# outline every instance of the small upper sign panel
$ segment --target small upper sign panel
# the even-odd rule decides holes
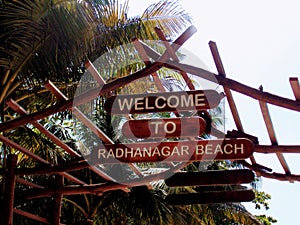
[[[105,110],[110,114],[140,114],[154,112],[175,112],[195,110],[204,110],[214,108],[218,106],[220,102],[221,98],[220,94],[213,90],[197,90],[193,91],[172,92],[160,93],[155,93],[132,95],[122,95],[112,96],[107,99],[104,105]]]

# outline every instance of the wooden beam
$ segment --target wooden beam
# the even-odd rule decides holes
[[[290,174],[285,174],[273,172],[274,173],[269,173],[262,171],[259,172],[260,176],[266,177],[264,178],[275,179],[281,181],[288,181],[292,183],[295,181],[296,181],[300,182],[300,175]]]
[[[194,75],[207,80],[213,82],[217,81],[219,85],[221,85],[226,88],[228,88],[239,93],[257,100],[260,100],[270,104],[291,110],[295,111],[300,112],[300,101],[297,101],[281,97],[267,92],[261,91],[255,88],[253,88],[238,82],[228,78],[217,75],[213,73],[197,67],[191,65],[171,62],[169,61],[163,66],[172,69],[183,70]]]
[[[299,81],[297,77],[291,77],[289,80],[296,100],[300,100],[300,88]]]
[[[155,31],[160,39],[161,40],[162,40],[166,48],[166,52],[165,52],[167,56],[165,57],[171,57],[175,62],[179,62],[179,58],[177,57],[176,52],[169,42],[167,40],[164,34],[160,28],[156,27],[155,26]],[[179,71],[179,72],[183,78],[190,90],[195,90],[195,88],[190,79],[185,71]]]
[[[76,107],[72,107],[73,112],[76,117],[81,121],[94,133],[101,139],[106,143],[113,143],[113,141],[102,131],[91,121]],[[53,94],[59,99],[65,102],[68,100],[66,96],[50,81],[48,81],[45,83],[45,87]]]
[[[288,109],[300,112],[300,101],[296,101],[265,92],[262,92],[254,88],[250,87],[238,82],[231,79],[220,76],[206,70],[189,65],[185,64],[177,63],[170,61],[163,63],[155,62],[148,66],[135,73],[130,76],[122,77],[114,80],[104,85],[99,94],[99,88],[94,88],[81,95],[69,100],[50,107],[40,112],[33,113],[27,116],[25,116],[0,124],[0,132],[3,131],[10,130],[30,122],[38,120],[56,113],[70,108],[74,106],[77,106],[92,99],[97,97],[99,95],[107,94],[112,91],[129,83],[149,75],[164,66],[164,67],[177,70],[182,70],[197,76],[201,78],[206,79],[213,82],[217,82],[224,87],[228,88],[232,90],[250,97],[257,100],[261,100],[274,105]]]
[[[2,214],[1,219],[3,225],[13,225],[13,213],[14,201],[15,187],[16,177],[14,171],[16,167],[18,158],[18,157],[19,156],[11,154],[7,156],[7,162],[6,167],[7,169],[5,175],[4,184],[4,190],[2,204],[2,209],[0,213]]]
[[[227,99],[235,124],[239,132],[244,132],[244,128],[243,128],[242,124],[236,105],[232,94],[230,88],[224,87],[223,86],[225,94],[225,95]],[[216,66],[219,76],[224,78],[226,77],[226,73],[220,56],[216,43],[212,41],[210,41],[209,44],[210,49]],[[253,155],[252,157],[251,155],[250,159],[252,163],[253,164],[257,163]]]
[[[84,65],[86,69],[90,72],[93,77],[97,82],[100,85],[104,85],[106,82],[103,78],[97,71],[95,67],[90,60],[88,60],[84,63],[86,64]]]
[[[228,130],[226,134],[226,137],[229,138],[246,138],[250,140],[255,144],[258,144],[259,142],[257,137],[243,132],[242,131],[234,130],[230,131]]]
[[[164,46],[165,44],[166,49],[165,54],[166,52],[166,57],[169,58],[173,59],[174,61],[179,62],[179,60],[176,54],[176,53],[171,45],[170,45],[163,32],[159,27],[155,27],[154,29],[159,38],[163,43]]]
[[[89,119],[76,107],[72,107],[74,115],[98,137],[106,143],[111,144],[115,143],[98,127]],[[66,96],[50,81],[48,81],[45,85],[45,87],[49,90],[59,99],[66,101],[68,100]],[[115,181],[115,179],[114,179],[99,169],[95,167],[90,167],[91,170],[97,174],[105,179]],[[139,176],[143,175],[138,170],[134,168],[134,170]],[[97,70],[92,73],[97,73]]]
[[[108,143],[113,144],[114,142],[98,127],[80,111],[77,107],[73,107],[73,112],[76,117],[86,126],[95,134],[106,143]],[[45,87],[56,96],[56,97],[64,102],[68,100],[66,96],[50,81],[48,81],[47,83],[46,81]],[[98,169],[99,168],[93,167],[89,167],[91,170],[100,176],[105,179],[114,181],[114,179]]]
[[[273,154],[282,153],[300,153],[300,145],[255,145],[254,150],[254,152],[268,154],[270,154],[275,153]]]
[[[92,63],[88,60],[89,61],[85,63],[85,66],[88,66],[87,70],[91,73],[92,73],[92,74],[96,80],[97,80],[98,84],[102,86],[102,85],[106,84],[106,82],[98,72],[94,66],[90,64]],[[144,176],[140,171],[138,167],[134,164],[129,164],[129,166],[132,170],[137,176],[142,177]],[[93,167],[90,169],[95,170]],[[98,171],[95,172],[98,172],[100,170],[96,168]],[[66,100],[68,99],[66,98],[65,98]],[[110,96],[110,93],[109,94]]]
[[[186,29],[171,45],[172,48],[175,53],[193,34],[197,32],[197,30],[195,26],[192,25]],[[166,51],[156,60],[159,62],[165,62],[169,57],[169,53]]]
[[[278,144],[275,132],[272,121],[270,115],[268,107],[266,103],[262,101],[259,101],[259,103],[264,120],[268,133],[270,140],[273,146],[278,146]],[[287,163],[282,153],[277,152],[276,155],[278,159],[286,174],[291,174],[291,172]]]
[[[232,114],[233,116],[234,121],[238,130],[244,132],[244,131],[240,118],[238,111],[231,92],[229,88],[224,87],[224,91]],[[212,41],[210,41],[209,44],[210,49],[216,66],[219,76],[226,77],[226,74],[223,65],[216,43]]]
[[[278,145],[276,136],[272,121],[270,115],[269,110],[266,103],[262,101],[259,101],[259,103],[263,117],[267,130],[270,140],[273,146],[274,145]]]
[[[46,188],[42,186],[28,181],[22,178],[18,177],[16,177],[16,182],[17,182],[24,185],[35,188],[42,188],[40,189],[44,188]]]
[[[21,146],[0,134],[0,141],[16,149],[22,153],[25,154],[31,158],[43,164],[50,164],[49,162],[38,156]]]
[[[72,156],[80,157],[80,155],[67,145],[54,135],[50,132],[43,126],[39,123],[39,122],[35,121],[30,122],[41,132],[56,144],[59,146],[67,152]],[[28,114],[25,109],[12,99],[10,99],[5,103],[11,108],[18,113],[23,116],[24,115],[28,115]]]
[[[84,160],[85,161],[80,161],[72,163],[66,163],[62,165],[56,165],[54,166],[50,165],[46,165],[42,167],[44,168],[17,168],[15,172],[18,175],[32,175],[51,174],[57,174],[63,172],[67,172],[74,171],[87,168],[91,166],[91,165]]]
[[[30,157],[38,162],[43,163],[41,164],[46,164],[50,165],[50,163],[42,158],[38,156],[21,146],[0,134],[0,141],[18,150],[24,154],[28,155]],[[71,181],[72,181],[78,184],[85,184],[85,183],[81,181],[77,178],[71,175],[64,172],[60,173],[60,174],[64,176]]]
[[[109,182],[101,184],[85,185],[71,185],[67,186],[57,189],[50,188],[46,189],[33,189],[23,194],[24,198],[29,199],[45,197],[49,197],[56,193],[60,193],[64,195],[90,194],[96,194],[100,195],[105,192],[110,191],[122,189],[123,190],[129,187],[139,186],[151,183],[151,182],[164,179],[170,176],[170,174],[177,172],[181,169],[186,166],[186,163],[179,163],[175,165],[175,166],[168,170],[157,174],[153,174],[142,177],[137,178],[133,180],[125,181],[122,184],[120,183]]]
[[[62,206],[62,201],[63,195],[58,193],[56,193],[53,197],[54,205],[52,209],[53,211],[53,219],[52,224],[55,225],[60,225],[61,212]],[[64,180],[62,176],[58,175],[56,175],[55,178],[55,188],[60,188],[64,186]]]
[[[263,93],[253,88],[247,86],[240,83],[227,78],[223,78],[203,69],[192,66],[191,65],[176,63],[169,61],[165,64],[159,63],[154,63],[135,73],[130,76],[122,77],[110,82],[103,86],[99,94],[99,88],[94,88],[79,96],[75,98],[76,106],[81,104],[94,98],[98,96],[109,92],[127,84],[133,81],[146,76],[156,71],[163,66],[174,69],[178,69],[186,71],[207,80],[213,81],[217,80],[219,84],[258,100],[264,100],[272,104],[300,112],[300,102],[296,102],[291,100],[274,95],[264,92]],[[45,117],[61,111],[65,110],[74,106],[74,99],[69,99],[68,101],[60,103],[54,106],[48,108],[40,112],[33,113],[29,115],[0,124],[0,131],[9,130],[33,121],[41,119]]]
[[[138,52],[141,59],[142,59],[146,66],[151,64],[151,62],[144,49],[141,43],[138,39],[134,39],[133,42],[134,46]],[[158,72],[154,72],[151,74],[157,87],[160,92],[165,92],[165,88],[164,88],[160,79],[157,73]]]
[[[26,217],[30,219],[35,220],[42,223],[51,225],[50,221],[47,219],[36,215],[31,213],[27,212],[24,211],[16,208],[14,208],[13,212],[16,214]]]
[[[258,168],[256,165],[252,165],[247,162],[243,160],[244,161],[240,161],[243,165],[256,172],[260,174],[259,175],[264,177],[266,178],[275,179],[281,181],[291,181],[289,182],[299,181],[300,183],[300,175],[288,174],[277,173],[275,172],[271,173],[270,171],[266,170],[265,169],[258,166]]]

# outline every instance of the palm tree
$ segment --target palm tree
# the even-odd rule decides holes
[[[175,35],[190,23],[190,19],[175,1],[162,1],[149,7],[141,17],[128,18],[128,0],[121,6],[118,1],[110,0],[106,1],[48,0],[43,1],[35,0],[19,0],[15,1],[3,0],[0,6],[0,71],[1,77],[0,90],[0,105],[1,123],[17,116],[14,112],[5,105],[7,99],[12,98],[25,108],[29,113],[41,110],[58,101],[42,87],[44,82],[50,80],[56,84],[68,97],[72,97],[78,82],[84,72],[84,63],[86,59],[93,60],[110,49],[125,43],[131,42],[132,38],[150,39],[158,39],[152,27],[161,26],[170,38]],[[50,150],[55,148],[39,131],[30,126],[24,126],[4,134],[22,146],[27,147],[36,154],[53,160],[53,155]],[[5,158],[7,153],[14,154],[16,150],[1,144],[2,159],[5,166]],[[63,126],[50,125],[49,129],[61,136]],[[46,120],[41,122],[48,125],[54,117],[44,119]],[[22,157],[23,163],[28,166],[28,158]],[[28,177],[39,182],[39,179]]]
[[[18,1],[3,1],[0,17],[1,40],[0,57],[1,90],[0,97],[0,103],[2,107],[2,118],[5,100],[11,97],[25,105],[30,102],[35,102],[39,99],[43,99],[37,107],[42,108],[53,103],[53,99],[45,102],[47,94],[41,86],[47,80],[59,83],[60,88],[66,89],[66,93],[72,93],[72,89],[84,71],[83,64],[86,59],[93,60],[108,50],[120,45],[131,42],[132,38],[157,39],[153,27],[158,26],[163,27],[165,33],[171,37],[175,35],[190,23],[190,19],[175,1],[162,1],[149,7],[141,17],[128,18],[128,0],[122,6],[118,1],[112,0],[105,1],[49,0],[44,1],[32,0]],[[29,105],[33,111],[35,106]]]
[[[172,39],[190,23],[190,19],[175,1],[162,1],[147,8],[141,17],[128,18],[128,0],[121,6],[118,1],[110,0],[97,1],[55,0],[27,0],[7,1],[3,0],[0,9],[0,71],[1,77],[0,90],[0,105],[1,123],[17,115],[5,106],[5,101],[10,98],[14,99],[30,112],[39,111],[53,104],[57,101],[43,86],[44,81],[52,80],[69,98],[73,96],[78,83],[84,73],[84,63],[86,59],[94,60],[100,55],[116,47],[130,42],[135,37],[148,40],[154,40],[158,38],[153,30],[155,26],[161,27],[168,38]],[[184,224],[188,222],[192,224],[213,224],[211,218],[202,218],[198,215],[212,215],[216,212],[214,208],[204,207],[173,207],[166,205],[163,199],[166,193],[160,188],[150,190],[144,187],[134,187],[130,193],[125,193],[121,191],[110,192],[100,197],[87,195],[64,198],[63,219],[69,224],[83,223],[90,224]],[[65,156],[60,152],[40,133],[32,127],[24,126],[4,134],[26,148],[30,147],[38,155],[51,159],[54,163]],[[42,123],[46,124],[50,130],[63,140],[73,142],[72,138],[66,135],[66,127],[63,123],[57,124],[53,119],[57,116],[61,119],[66,114],[60,114],[45,119]],[[46,201],[42,200],[25,204],[20,203],[19,207],[27,208],[41,212],[32,205],[35,204],[44,205]],[[111,80],[116,76],[126,75],[127,71],[109,74]],[[23,218],[19,218],[21,224],[30,224]],[[28,159],[23,157],[24,166],[28,166]],[[30,177],[39,183],[46,181]],[[14,153],[14,150],[7,147],[10,153]],[[67,216],[72,213],[76,215],[71,218]],[[4,144],[1,151],[5,151]],[[79,177],[86,177],[82,173]],[[233,221],[240,221],[235,217]],[[52,148],[56,151],[48,151]]]
[[[0,74],[1,78],[0,87],[0,118],[2,123],[17,116],[15,112],[8,108],[4,103],[11,97],[30,113],[39,111],[57,102],[56,98],[44,88],[43,84],[47,81],[51,81],[70,98],[74,95],[78,83],[85,71],[84,64],[87,58],[92,61],[100,55],[117,46],[131,42],[132,38],[150,39],[158,39],[152,26],[161,26],[169,37],[174,36],[190,23],[190,19],[175,1],[162,1],[147,8],[141,17],[128,18],[128,0],[122,5],[116,0],[95,1],[91,0],[82,1],[76,0],[47,0],[43,1],[35,0],[22,0],[16,1],[4,0],[0,6]],[[24,147],[31,145],[35,153],[42,155],[48,154],[47,158],[50,158],[50,151],[44,151],[46,147],[43,135],[36,133],[33,140],[27,137],[32,137],[32,128],[24,127],[11,131],[5,132],[5,136],[9,137]],[[5,154],[13,150],[3,144],[1,153],[5,161]],[[52,119],[47,117],[43,123],[48,123]],[[65,117],[68,112],[63,112],[58,115]],[[22,134],[28,138],[16,136]],[[35,141],[34,146],[30,142]]]

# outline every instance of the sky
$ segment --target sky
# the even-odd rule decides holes
[[[195,1],[187,0],[182,0],[181,4],[190,14],[197,29],[197,33],[184,44],[184,48],[191,51],[201,59],[210,71],[217,73],[213,61],[208,44],[211,40],[217,43],[218,49],[221,56],[227,77],[257,89],[261,84],[265,91],[287,98],[295,99],[289,83],[289,77],[300,77],[300,31],[299,27],[300,17],[300,1],[294,0],[281,1],[277,0],[255,0],[249,1],[227,0],[212,0],[208,1],[200,0]],[[260,189],[270,194],[273,198],[269,201],[270,209],[266,211],[262,210],[258,211],[254,210],[251,204],[245,204],[253,214],[266,214],[272,216],[278,220],[277,225],[295,224],[299,217],[300,187],[299,182],[292,183],[263,178]],[[258,137],[260,144],[270,144],[258,103],[250,98],[234,93],[234,99],[237,105],[245,132]],[[300,145],[299,131],[300,123],[300,114],[273,106],[269,106],[271,116],[279,144],[294,144]],[[283,172],[274,155],[260,155],[254,155],[259,163],[271,168],[277,172]],[[140,15],[147,6],[156,1],[129,0],[129,15]],[[284,154],[292,173],[300,174],[300,156],[293,154]],[[226,130],[236,129],[233,122],[228,109],[226,107]]]

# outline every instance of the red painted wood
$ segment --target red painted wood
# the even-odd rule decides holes
[[[169,162],[179,161],[180,162],[185,161],[189,162],[194,161],[227,160],[238,160],[248,158],[253,154],[254,148],[253,144],[250,140],[241,138],[243,139],[208,140],[190,141],[174,141],[157,143],[155,142],[142,142],[123,144],[125,143],[115,144],[108,144],[101,146],[94,150],[90,158],[86,157],[91,163],[118,163],[123,162],[127,163],[146,162],[158,162],[162,161]]]
[[[153,119],[132,120],[126,121],[122,128],[122,132],[125,137],[130,138],[147,138],[152,137],[150,138],[161,137],[194,137],[202,135],[206,129],[206,122],[203,118],[199,117],[185,117],[183,118],[175,118]]]
[[[173,205],[181,205],[202,204],[224,203],[235,202],[247,202],[252,201],[255,197],[255,193],[251,190],[235,190],[231,191],[215,191],[199,193],[177,194],[171,194],[167,196],[165,200],[168,204]]]
[[[110,114],[140,114],[154,112],[176,112],[194,110],[202,110],[214,108],[218,106],[220,102],[221,98],[218,92],[211,90],[197,90],[195,91],[183,91],[177,92],[155,93],[142,94],[128,95],[122,95],[112,96],[107,99],[104,105],[105,110]],[[191,97],[192,101],[189,101]]]
[[[212,186],[221,185],[240,184],[247,183],[251,183],[254,179],[254,174],[251,170],[245,169],[239,170],[217,170],[213,171],[193,172],[183,172],[177,173],[165,180],[166,185],[170,187],[183,186],[207,186],[214,185]]]
[[[15,195],[15,186],[16,182],[15,169],[17,165],[18,156],[17,155],[9,154],[7,158],[7,166],[5,174],[4,188],[3,199],[0,203],[0,208],[2,208],[1,213],[0,211],[1,224],[6,225],[13,225],[13,211]]]

